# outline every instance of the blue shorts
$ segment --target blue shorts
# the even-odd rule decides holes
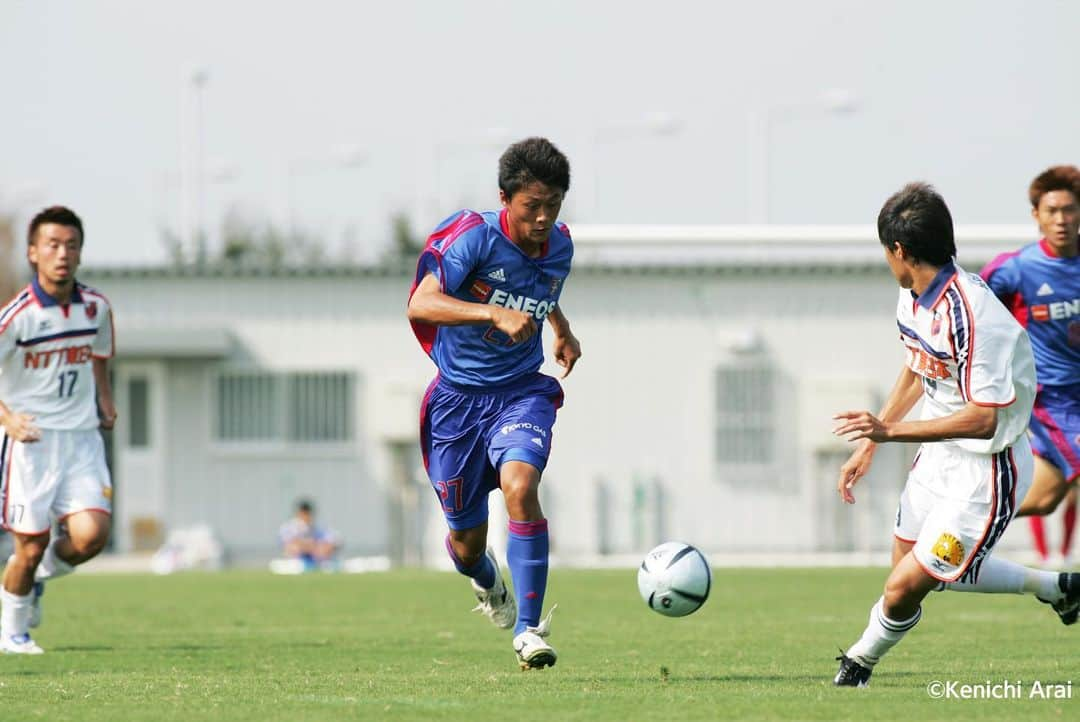
[[[462,387],[437,377],[428,388],[420,412],[420,438],[425,467],[450,528],[456,530],[470,529],[485,523],[488,517],[487,495],[499,486],[498,470],[504,462],[514,460],[529,463],[542,472],[547,463],[557,409],[562,405],[563,394],[559,382],[552,377],[537,373],[511,385],[495,387]]]
[[[1039,387],[1029,427],[1033,452],[1061,470],[1067,482],[1080,478],[1080,384],[1064,387]]]

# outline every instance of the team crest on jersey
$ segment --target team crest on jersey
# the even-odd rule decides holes
[[[91,320],[95,319],[97,315],[97,302],[92,301],[85,304],[85,313],[87,318]]]
[[[105,498],[106,499],[111,501],[113,494],[113,489],[109,486],[107,486],[102,489],[102,493]]]
[[[940,314],[935,312],[934,317],[931,324],[931,334],[936,335],[940,332],[941,328],[941,319]]]
[[[956,567],[960,565],[963,560],[965,551],[963,544],[952,534],[946,532],[941,534],[932,547],[931,552],[934,556],[952,566]]]
[[[470,295],[482,301],[486,300],[492,289],[492,286],[479,279],[475,279],[471,285],[469,291]]]
[[[555,295],[558,291],[561,284],[562,279],[557,277],[553,277],[551,281],[549,292],[550,295]]]

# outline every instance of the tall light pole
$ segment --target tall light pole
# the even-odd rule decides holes
[[[768,223],[772,157],[771,147],[773,126],[779,121],[788,119],[803,113],[823,112],[835,116],[852,114],[859,110],[859,102],[854,92],[847,89],[836,88],[823,91],[814,101],[762,105],[747,112],[747,156],[748,218],[751,223]]]
[[[604,142],[612,142],[641,136],[670,137],[678,135],[683,129],[683,120],[670,112],[656,111],[643,114],[637,118],[601,126],[594,129],[591,135],[592,168],[590,202],[592,221],[597,223],[600,206],[600,186],[599,177],[601,146]]]
[[[204,217],[204,133],[203,92],[209,79],[209,70],[200,66],[189,66],[183,70],[181,89],[180,128],[181,136],[181,191],[180,240],[197,263],[203,263],[206,253]]]

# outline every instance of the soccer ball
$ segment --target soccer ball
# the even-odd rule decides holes
[[[639,568],[637,581],[640,594],[651,609],[665,616],[676,617],[686,616],[700,608],[708,597],[711,585],[711,574],[709,566],[701,552],[691,545],[680,542],[666,542],[656,547],[646,555]]]

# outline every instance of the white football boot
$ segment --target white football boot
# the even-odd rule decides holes
[[[517,610],[516,601],[505,585],[496,557],[492,549],[488,548],[485,553],[495,567],[495,585],[490,589],[484,589],[474,580],[470,580],[479,604],[472,611],[480,612],[487,616],[496,627],[503,629],[511,628],[515,624],[517,617]]]
[[[515,636],[513,640],[513,647],[518,657],[519,663],[522,670],[533,669],[554,666],[557,659],[557,654],[554,648],[545,641],[550,632],[550,624],[552,615],[558,604],[552,606],[547,616],[543,618],[536,627],[527,627],[526,630]]]
[[[22,654],[39,655],[44,653],[44,650],[35,643],[28,634],[23,634],[16,636],[6,636],[0,637],[0,653],[7,654]]]

